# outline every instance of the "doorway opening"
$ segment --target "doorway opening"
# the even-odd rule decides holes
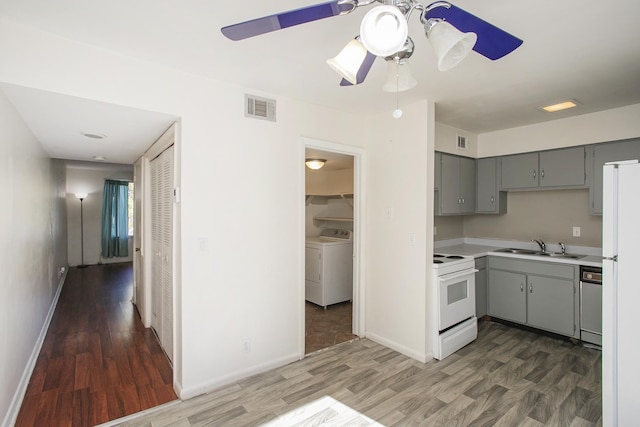
[[[358,246],[359,180],[358,154],[335,150],[329,147],[306,144],[305,149],[305,159],[324,159],[324,165],[319,169],[305,168],[305,286],[304,290],[305,354],[309,354],[359,337],[360,305],[358,278]]]

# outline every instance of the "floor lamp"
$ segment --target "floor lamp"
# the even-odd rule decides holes
[[[81,206],[81,264],[77,266],[79,267],[77,268],[85,268],[83,257],[84,253],[83,245],[84,241],[83,236],[83,201],[86,197],[88,193],[76,193],[76,197],[80,200]]]

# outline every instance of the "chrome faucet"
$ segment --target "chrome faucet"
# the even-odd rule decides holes
[[[530,241],[537,243],[540,246],[541,250],[543,253],[546,252],[546,247],[545,243],[541,240],[534,239]]]
[[[561,242],[559,244],[561,248],[561,252],[564,256],[565,252],[566,248],[565,249],[565,244]]]

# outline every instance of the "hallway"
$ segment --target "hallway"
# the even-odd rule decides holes
[[[19,413],[16,426],[91,426],[115,419],[177,399],[172,384],[172,369],[152,330],[144,328],[139,315],[131,302],[132,294],[133,272],[131,262],[90,266],[83,269],[73,268],[69,271]]]

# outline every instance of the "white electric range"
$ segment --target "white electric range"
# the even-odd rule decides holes
[[[473,257],[435,253],[433,259],[433,287],[432,298],[433,304],[432,339],[434,358],[441,360],[473,341],[477,338],[477,321],[475,309],[475,272]]]

